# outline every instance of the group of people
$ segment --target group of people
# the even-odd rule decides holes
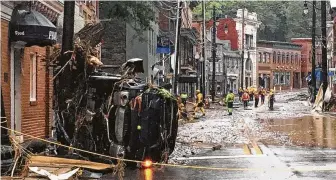
[[[275,98],[274,97],[274,93],[272,89],[271,90],[267,90],[264,88],[258,88],[250,87],[243,90],[241,87],[239,90],[239,97],[240,101],[242,101],[244,105],[244,109],[246,109],[249,101],[253,101],[255,102],[254,104],[255,108],[257,108],[259,104],[259,100],[261,103],[262,106],[265,102],[265,98],[267,95],[268,93],[269,97],[269,106],[270,110],[273,110],[273,106]]]
[[[273,111],[273,106],[275,101],[274,94],[273,90],[267,90],[264,88],[259,88],[249,87],[244,90],[240,88],[238,93],[240,101],[243,102],[244,108],[245,110],[248,106],[248,102],[253,101],[254,101],[254,105],[256,109],[257,108],[259,104],[259,100],[260,101],[262,106],[265,102],[265,98],[268,94],[269,102],[269,109]],[[203,94],[199,91],[201,90],[196,90],[195,98],[196,100],[194,104],[194,113],[196,113],[200,110],[201,111],[203,116],[205,116],[205,112],[204,108],[205,104],[203,98]],[[177,97],[179,102],[178,102],[181,115],[182,116],[186,117],[187,115],[186,106],[188,95],[185,93],[181,93],[181,95]],[[235,95],[231,89],[224,99],[227,106],[228,111],[229,115],[232,115],[234,99],[235,99]]]

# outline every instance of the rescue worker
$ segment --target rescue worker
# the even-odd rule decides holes
[[[186,106],[187,98],[188,98],[188,94],[186,92],[182,92],[184,93],[181,93],[180,97],[181,97],[182,102],[184,105],[185,106]]]
[[[242,103],[242,96],[244,92],[242,88],[239,88],[238,95],[239,93],[239,99]]]
[[[263,106],[265,99],[266,93],[266,89],[264,88],[262,88],[261,93],[261,103]]]
[[[254,92],[255,108],[259,107],[258,106],[259,102],[259,92],[257,91]]]
[[[194,109],[195,114],[197,111],[198,113],[198,108],[200,108],[200,109],[203,114],[204,117],[205,115],[204,107],[203,98],[203,94],[199,91],[201,90],[196,90],[196,103]]]
[[[254,93],[253,89],[254,88],[250,87],[248,88],[249,92],[250,101],[253,101]]]
[[[247,90],[246,89],[242,96],[242,100],[244,105],[244,109],[246,109],[248,105],[248,103],[250,99],[249,94]]]
[[[230,115],[232,115],[233,108],[233,104],[235,96],[232,90],[230,90],[228,95],[227,93],[226,100],[227,106],[229,114]]]
[[[275,96],[273,91],[271,88],[269,95],[269,109],[271,110],[275,109],[273,107],[275,101],[275,97],[273,96]]]

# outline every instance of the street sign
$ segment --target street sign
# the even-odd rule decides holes
[[[161,54],[169,54],[171,53],[170,40],[168,37],[160,36],[162,37],[158,37],[157,40],[157,46],[156,53]]]

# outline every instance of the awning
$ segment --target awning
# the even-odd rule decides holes
[[[13,11],[11,18],[10,25],[10,41],[13,42],[21,41],[26,42],[26,46],[31,46],[35,45],[40,46],[46,46],[55,44],[57,35],[56,29],[55,25],[48,20],[45,16],[38,12],[33,10],[29,10],[22,7],[16,7]]]
[[[187,75],[179,75],[178,78],[178,83],[197,83],[198,81],[198,80],[197,76]]]

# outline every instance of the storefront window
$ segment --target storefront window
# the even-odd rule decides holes
[[[278,72],[274,72],[274,77],[273,81],[274,85],[280,84],[279,83],[279,73]]]
[[[289,85],[291,84],[290,81],[290,72],[286,72],[286,83],[284,84]]]
[[[280,73],[280,84],[285,84],[285,77],[284,73]]]

